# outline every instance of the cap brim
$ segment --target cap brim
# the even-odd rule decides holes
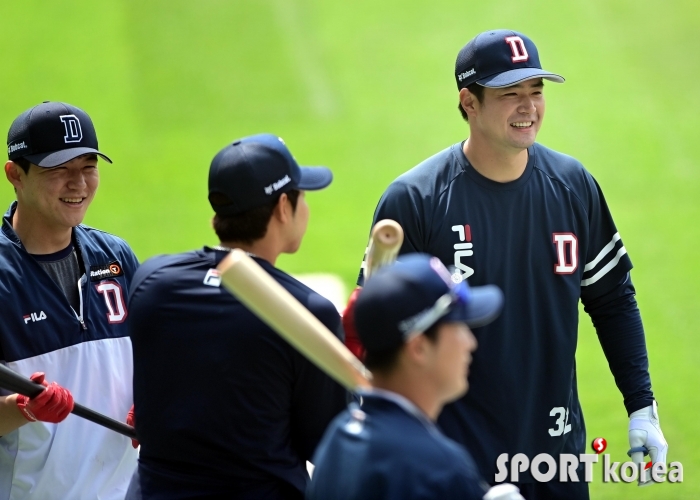
[[[333,176],[331,170],[326,167],[319,166],[317,167],[300,167],[301,175],[297,188],[301,190],[319,190],[325,188],[332,182]]]
[[[447,314],[443,318],[443,320],[454,321],[464,321],[471,328],[477,328],[485,325],[497,318],[501,311],[503,304],[503,294],[499,287],[494,285],[485,285],[487,286],[471,287],[469,290],[469,300],[466,306],[456,306]]]
[[[50,168],[58,166],[70,161],[80,156],[87,154],[95,154],[101,157],[110,163],[112,163],[111,159],[94,148],[80,147],[61,150],[53,152],[30,155],[26,155],[25,158],[32,163],[41,167]]]
[[[508,71],[476,81],[479,85],[491,88],[499,88],[508,87],[533,78],[543,78],[558,83],[564,83],[565,79],[561,76],[553,73],[548,72],[538,68],[523,68],[509,71]]]

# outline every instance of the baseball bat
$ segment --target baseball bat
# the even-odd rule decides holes
[[[372,229],[371,236],[368,247],[365,269],[365,279],[369,278],[371,274],[381,267],[394,261],[397,256],[403,242],[404,236],[403,230],[399,223],[390,219],[384,219],[377,222]]]
[[[37,396],[46,388],[42,385],[34,382],[13,371],[0,363],[0,387],[8,390],[14,393],[18,393],[31,398]],[[113,419],[81,405],[75,402],[72,413],[85,419],[128,437],[136,440],[136,434],[134,428],[126,424]]]
[[[223,284],[233,295],[295,348],[327,374],[349,390],[355,391],[359,388],[370,386],[371,374],[364,366],[325,325],[242,250],[235,249],[217,265]]]

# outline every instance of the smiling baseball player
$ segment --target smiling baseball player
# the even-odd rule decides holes
[[[536,45],[525,35],[508,29],[480,33],[458,52],[455,69],[460,114],[470,127],[469,138],[444,149],[395,180],[380,199],[373,220],[392,219],[400,223],[406,235],[401,253],[421,251],[436,255],[472,285],[497,284],[505,293],[505,307],[498,321],[474,331],[480,344],[472,365],[469,394],[444,409],[438,422],[446,434],[469,448],[486,479],[494,483],[496,459],[501,453],[524,453],[531,459],[538,454],[584,453],[586,444],[584,420],[577,394],[576,355],[579,299],[591,318],[630,418],[630,443],[640,461],[640,450],[651,450],[651,460],[665,462],[667,446],[660,428],[650,380],[644,332],[630,275],[632,265],[598,183],[578,161],[535,142],[545,114],[544,82],[563,83],[563,77],[542,69]],[[520,486],[525,498],[589,498],[586,482],[538,483],[524,474]]]
[[[8,134],[8,158],[4,171],[17,196],[3,218],[0,245],[0,362],[36,381],[54,381],[43,394],[31,399],[21,395],[3,393],[0,397],[0,499],[123,499],[138,458],[127,438],[70,414],[74,399],[114,419],[122,419],[132,402],[131,344],[126,327],[126,296],[138,261],[127,243],[115,236],[81,224],[99,186],[98,157],[112,163],[98,148],[97,136],[91,118],[80,108],[61,102],[43,102],[23,112],[13,121]]]

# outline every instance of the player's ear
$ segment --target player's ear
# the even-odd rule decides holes
[[[279,198],[277,202],[273,211],[273,217],[275,217],[283,224],[287,222],[291,217],[293,215],[291,209],[291,203],[286,193],[282,193]]]
[[[8,161],[5,165],[5,170],[6,176],[8,180],[14,187],[16,189],[20,188],[22,184],[21,174],[24,172],[21,172],[21,167],[12,161]]]
[[[459,93],[460,102],[463,109],[467,114],[470,117],[474,116],[475,112],[476,112],[475,107],[477,100],[475,95],[470,92],[467,88],[462,88]]]
[[[420,365],[424,365],[428,357],[431,344],[428,338],[424,335],[420,334],[409,339],[404,346],[407,358],[413,363]]]

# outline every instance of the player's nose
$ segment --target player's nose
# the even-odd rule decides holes
[[[534,113],[536,109],[535,105],[534,100],[527,96],[520,100],[520,104],[518,108],[518,112],[522,114],[529,114]]]
[[[67,185],[72,189],[81,189],[87,186],[87,181],[85,177],[85,173],[81,170],[69,170],[68,176],[68,180]]]
[[[463,344],[465,348],[469,353],[473,352],[477,349],[478,345],[478,341],[472,332],[469,328],[465,326],[464,334],[463,339]]]

